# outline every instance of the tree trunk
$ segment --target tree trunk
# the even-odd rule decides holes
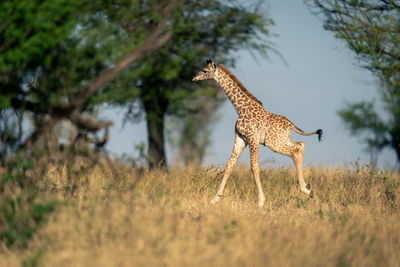
[[[148,162],[151,169],[158,167],[165,168],[166,166],[166,156],[164,142],[164,119],[162,115],[162,118],[156,118],[148,117],[146,118],[147,122],[148,140]]]
[[[157,101],[143,102],[146,113],[146,121],[148,136],[148,154],[147,154],[149,166],[150,169],[159,168],[166,168],[167,164],[166,154],[165,149],[164,126],[164,119],[166,111],[166,106],[161,99],[157,99]]]
[[[394,135],[392,132],[392,147],[395,149],[397,157],[397,162],[400,163],[400,135]]]

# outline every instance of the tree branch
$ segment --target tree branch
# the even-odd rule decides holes
[[[69,117],[70,121],[78,126],[79,128],[84,129],[88,131],[97,131],[106,128],[114,124],[110,121],[106,122],[98,122],[93,119],[94,118],[84,116],[83,114],[76,110],[74,111],[73,111]]]
[[[105,128],[105,132],[103,138],[104,139],[98,140],[87,135],[85,135],[85,140],[96,145],[97,148],[103,147],[107,142],[109,138],[109,127],[107,127]]]
[[[172,34],[170,32],[163,34],[163,32],[167,26],[168,20],[174,11],[178,8],[182,1],[174,0],[166,9],[163,18],[153,31],[145,40],[141,46],[125,57],[118,62],[116,66],[108,69],[104,71],[96,78],[89,84],[88,88],[85,92],[81,94],[73,104],[75,106],[80,106],[83,104],[94,94],[103,86],[115,78],[118,74],[129,66],[134,62],[144,55],[144,54],[161,46],[167,41],[168,41]]]
[[[3,23],[0,27],[0,33],[4,31],[4,30],[12,21],[12,17],[11,17]]]
[[[150,51],[158,48],[168,41],[173,34],[170,32],[165,33],[169,20],[172,14],[185,0],[173,0],[164,10],[163,16],[161,20],[140,46],[122,59],[113,67],[105,70],[87,86],[87,90],[82,93],[69,104],[62,104],[55,106],[45,106],[26,99],[21,100],[17,98],[12,99],[13,108],[22,107],[26,110],[31,111],[37,114],[44,114],[34,133],[19,147],[24,150],[32,144],[46,131],[55,125],[59,120],[64,119],[69,120],[79,128],[90,132],[94,132],[103,129],[107,130],[102,140],[97,140],[86,138],[86,140],[95,144],[99,147],[103,146],[107,141],[109,137],[109,127],[114,124],[110,121],[106,122],[98,122],[94,119],[83,115],[84,107],[85,102],[103,86],[115,78],[118,74],[140,58],[146,53]]]

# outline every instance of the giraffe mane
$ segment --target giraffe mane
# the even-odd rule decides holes
[[[261,105],[261,106],[263,105],[261,101],[260,101],[245,88],[243,84],[239,81],[237,77],[226,68],[225,69],[224,65],[221,64],[217,67],[220,69],[225,73],[235,82],[242,92],[246,95],[251,99],[255,101]]]

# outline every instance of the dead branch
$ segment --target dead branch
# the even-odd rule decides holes
[[[109,126],[108,125],[105,129],[105,132],[103,138],[100,140],[91,137],[87,135],[85,135],[85,140],[93,144],[98,148],[102,148],[107,142],[109,138]]]
[[[114,124],[110,121],[104,122],[98,122],[94,119],[90,117],[86,116],[79,112],[80,111],[74,110],[69,117],[69,120],[77,126],[82,129],[93,132],[93,131],[97,131],[106,128]]]

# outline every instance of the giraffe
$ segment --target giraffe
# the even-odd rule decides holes
[[[223,177],[216,194],[210,203],[215,204],[221,199],[225,186],[235,164],[245,147],[249,144],[251,169],[257,187],[259,200],[258,206],[263,207],[265,199],[259,176],[258,160],[259,148],[260,144],[268,147],[273,151],[288,156],[293,159],[296,168],[300,190],[311,197],[313,193],[311,189],[310,184],[306,184],[303,177],[303,164],[304,142],[295,142],[290,139],[293,130],[299,134],[307,136],[317,134],[320,142],[323,132],[321,129],[311,132],[304,132],[283,116],[271,113],[266,110],[258,99],[250,93],[232,73],[222,65],[218,65],[208,58],[206,67],[195,75],[192,81],[207,80],[213,79],[218,83],[229,99],[238,114],[238,118],[235,125],[235,139],[233,149],[230,157],[226,165]]]

